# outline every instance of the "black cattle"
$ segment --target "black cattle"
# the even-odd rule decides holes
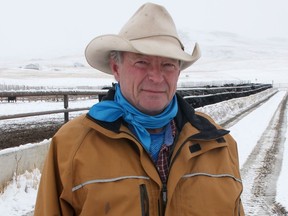
[[[8,103],[12,102],[16,102],[16,96],[9,96],[8,99]]]

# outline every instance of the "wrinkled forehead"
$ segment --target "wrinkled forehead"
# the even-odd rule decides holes
[[[150,59],[154,59],[156,58],[162,61],[176,62],[180,62],[180,60],[166,57],[152,55],[148,55],[139,53],[129,52],[123,51],[122,53],[124,58],[125,57],[132,59],[145,59],[149,60]]]

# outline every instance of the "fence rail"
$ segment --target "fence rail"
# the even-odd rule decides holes
[[[48,115],[60,113],[65,113],[81,111],[88,110],[91,108],[89,107],[86,107],[82,108],[78,108],[68,109],[70,108],[64,109],[52,110],[48,111],[32,112],[28,113],[24,113],[9,115],[4,115],[0,116],[0,120],[4,120],[11,119],[27,117],[37,116],[44,115]],[[67,121],[69,120],[69,116],[66,120],[65,115],[64,117],[65,121]]]
[[[4,91],[0,92],[0,97],[21,97],[40,96],[50,96],[69,95],[76,95],[78,96],[83,95],[87,96],[92,95],[97,95],[106,94],[107,92],[107,90],[102,89],[100,90],[76,90],[66,90],[68,91],[62,90],[39,90],[31,91],[33,90],[24,91],[26,90],[20,91]]]
[[[88,107],[80,108],[76,108],[70,109],[69,106],[69,96],[98,96],[98,97],[106,94],[108,90],[104,90],[93,90],[85,91],[81,90],[77,91],[70,91],[72,90],[66,91],[56,91],[51,90],[47,91],[40,90],[32,91],[6,91],[0,92],[0,97],[3,98],[7,98],[8,103],[12,100],[16,101],[19,97],[25,98],[23,97],[44,96],[63,96],[64,108],[64,109],[37,112],[25,113],[10,115],[2,115],[0,116],[0,120],[4,120],[11,119],[27,117],[43,115],[47,115],[60,113],[64,113],[64,120],[65,122],[69,121],[69,112],[75,112],[80,111],[87,110],[90,108]]]

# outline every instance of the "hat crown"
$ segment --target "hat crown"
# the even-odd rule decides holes
[[[200,58],[200,53],[199,47],[197,43],[195,45],[191,55],[185,52],[182,44],[179,38],[174,21],[166,9],[162,6],[151,3],[146,3],[138,9],[135,13],[122,28],[118,35],[112,34],[102,35],[95,38],[86,46],[85,55],[87,61],[92,67],[109,74],[114,74],[110,66],[110,53],[114,50],[125,52],[132,52],[144,55],[165,57],[180,60],[181,62],[181,70],[183,70],[191,65]]]
[[[159,5],[151,3],[146,3],[138,9],[132,17],[128,21],[123,27],[120,32],[119,35],[129,40],[137,39],[156,36],[168,36],[176,38],[179,42],[181,44],[178,36],[175,24],[172,18],[168,12],[165,8]]]

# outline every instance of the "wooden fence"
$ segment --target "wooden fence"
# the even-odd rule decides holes
[[[37,112],[23,113],[19,114],[7,115],[2,115],[0,116],[0,120],[10,119],[17,118],[29,117],[33,116],[46,115],[61,113],[64,113],[64,120],[65,122],[69,121],[69,112],[73,112],[87,110],[91,107],[73,108],[69,108],[69,96],[78,96],[76,97],[85,96],[93,96],[98,97],[106,94],[108,90],[97,90],[82,91],[80,90],[74,91],[68,90],[70,91],[56,91],[50,90],[48,91],[38,90],[36,91],[6,91],[0,92],[0,97],[3,98],[7,98],[8,103],[9,101],[10,103],[12,99],[16,101],[16,100],[20,98],[37,97],[49,97],[53,96],[56,98],[63,97],[63,101],[64,103],[63,109],[45,111]]]
[[[72,108],[74,109],[69,108],[69,96],[77,97],[84,96],[92,96],[100,98],[107,93],[108,89],[102,89],[100,90],[74,90],[76,91],[69,90],[65,91],[53,90],[17,91],[6,91],[0,92],[0,98],[7,98],[7,102],[15,101],[19,98],[38,97],[52,97],[56,98],[63,97],[64,106],[63,109],[45,111],[37,112],[25,113],[9,115],[0,115],[0,120],[28,117],[32,116],[47,115],[59,113],[64,113],[64,120],[65,122],[69,121],[69,112],[73,112],[87,110],[91,107]],[[236,86],[212,87],[208,86],[204,87],[179,88],[177,91],[185,100],[195,108],[215,103],[234,98],[247,96],[267,89],[273,86],[270,84],[248,84],[250,85]]]

